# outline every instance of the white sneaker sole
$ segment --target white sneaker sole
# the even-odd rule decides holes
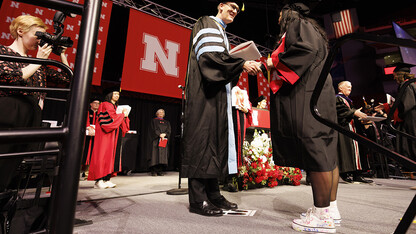
[[[341,223],[342,219],[333,219],[335,226],[341,226]],[[300,218],[302,219],[306,218],[306,213],[301,213]]]
[[[294,222],[292,222],[292,228],[297,231],[302,232],[308,232],[325,233],[336,233],[336,229],[335,228],[331,228],[315,227],[304,226],[296,223]]]

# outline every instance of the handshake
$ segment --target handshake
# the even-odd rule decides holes
[[[263,73],[267,72],[267,70],[264,65],[260,62],[255,62],[257,61],[249,60],[251,61],[246,61],[243,66],[243,70],[249,74],[250,75],[255,75],[260,72],[264,72]]]

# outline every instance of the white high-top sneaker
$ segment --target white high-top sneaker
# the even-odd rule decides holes
[[[110,188],[112,188],[116,187],[116,184],[112,183],[109,179],[108,181],[103,182]]]
[[[336,226],[340,226],[342,221],[340,213],[337,206],[337,202],[336,200],[331,202],[330,201],[329,214],[333,219]]]
[[[292,228],[297,231],[303,232],[307,232],[330,233],[336,233],[335,225],[333,219],[330,217],[328,208],[324,209],[324,211],[318,211],[314,206],[313,208],[309,208],[307,212],[306,213],[305,218],[297,219],[293,220],[292,224]]]
[[[99,180],[95,182],[94,188],[103,189],[109,188],[108,187],[108,186],[103,180]]]
[[[342,219],[339,211],[337,207],[336,200],[335,202],[331,202],[329,209],[329,214],[332,219],[333,219],[335,226],[341,226],[341,223]],[[306,217],[306,213],[302,213],[300,216],[301,219],[305,219]]]

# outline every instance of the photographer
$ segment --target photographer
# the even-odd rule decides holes
[[[41,112],[46,94],[38,92],[12,91],[0,91],[0,109],[3,114],[0,117],[0,129],[20,128],[41,126]],[[13,38],[15,39],[11,45],[7,46],[0,45],[0,53],[4,55],[10,55],[22,57],[27,57],[30,50],[38,50],[35,58],[47,59],[52,51],[52,46],[46,44],[39,46],[41,40],[36,36],[36,32],[46,32],[47,26],[40,18],[28,15],[23,15],[14,19],[10,25],[10,31]],[[65,73],[61,73],[44,65],[11,62],[0,60],[0,85],[13,86],[46,87],[46,81],[52,79],[60,82],[69,83]],[[0,159],[0,191],[4,190],[7,186],[12,174],[20,163],[21,159]],[[5,153],[31,151],[35,146],[28,143],[24,144],[0,144],[0,153]],[[64,53],[65,47],[60,56],[63,63],[68,66],[68,62]]]

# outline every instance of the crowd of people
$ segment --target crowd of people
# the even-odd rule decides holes
[[[219,1],[216,16],[202,16],[193,27],[190,40],[190,49],[186,79],[186,96],[181,173],[182,177],[188,178],[189,212],[207,216],[222,216],[223,210],[237,209],[239,205],[226,199],[220,192],[220,182],[229,191],[238,191],[234,183],[243,160],[242,145],[252,109],[247,92],[235,86],[243,70],[251,75],[266,71],[277,71],[281,80],[271,82],[270,111],[273,156],[279,165],[300,168],[306,170],[312,190],[313,203],[307,211],[292,221],[292,228],[298,231],[336,232],[336,226],[341,224],[341,215],[337,206],[337,196],[339,177],[346,182],[372,183],[363,177],[362,172],[369,169],[366,159],[367,154],[362,154],[358,142],[341,134],[317,121],[309,110],[310,98],[328,54],[328,39],[322,27],[309,16],[310,10],[305,4],[294,1],[281,9],[278,21],[280,28],[279,40],[273,52],[264,64],[256,61],[249,61],[230,55],[230,46],[225,30],[244,9],[242,1]],[[119,108],[120,88],[105,91],[105,99],[91,98],[87,119],[85,147],[80,168],[83,177],[95,182],[94,187],[98,189],[113,188],[117,186],[109,180],[121,170],[121,140],[130,129],[130,121],[127,108]],[[380,140],[379,126],[367,119],[368,113],[355,108],[350,97],[352,86],[351,82],[345,81],[338,83],[338,95],[334,90],[331,76],[327,75],[318,104],[318,108],[322,117],[337,123],[355,133],[359,125],[363,127],[363,134],[373,132],[376,140]],[[0,129],[40,126],[45,93],[18,91],[0,91],[0,109],[10,114],[0,116]],[[40,18],[28,15],[15,18],[9,27],[15,42],[8,46],[0,45],[1,55],[28,56],[28,51],[37,50],[37,58],[48,58],[52,50],[51,45],[40,46],[35,31],[45,32],[47,27]],[[45,87],[47,78],[69,83],[67,75],[45,66],[12,62],[0,61],[0,84],[18,86]],[[148,165],[152,176],[163,176],[169,159],[169,145],[172,139],[170,122],[165,119],[165,110],[159,109],[149,125],[149,137],[152,141],[152,149],[148,157]],[[400,102],[395,121],[399,129],[414,136],[416,132],[414,121],[416,112],[416,84],[410,84]],[[6,189],[22,159],[0,159],[0,192]],[[397,151],[415,161],[416,144],[398,135],[396,141]],[[393,75],[400,88],[404,81],[415,77],[410,72],[410,64],[396,67]],[[32,143],[20,144],[0,144],[0,153],[28,151],[35,147]],[[383,104],[373,108],[380,115],[388,112],[391,105]],[[68,65],[64,48],[60,56],[63,63]],[[265,108],[266,101],[263,95],[258,107]]]

